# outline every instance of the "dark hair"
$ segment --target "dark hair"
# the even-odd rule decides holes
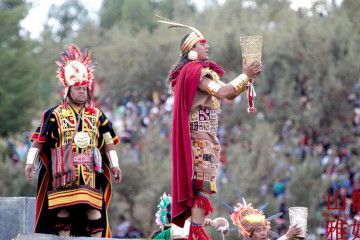
[[[183,54],[182,52],[180,59],[174,64],[169,72],[167,79],[167,83],[170,84],[170,89],[171,87],[171,81],[173,80],[171,75],[174,70],[180,68],[189,62],[191,61],[188,58],[188,52],[184,52]],[[182,38],[180,42],[180,49],[186,39],[190,34],[185,34]]]

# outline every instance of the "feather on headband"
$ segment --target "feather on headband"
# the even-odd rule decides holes
[[[187,28],[191,30],[193,30],[192,31],[181,46],[181,48],[180,48],[183,53],[189,51],[197,42],[201,41],[206,42],[206,40],[201,32],[197,29],[191,26],[175,22],[166,18],[156,15],[159,18],[158,22],[163,23],[168,25],[168,28],[180,27],[181,28]]]

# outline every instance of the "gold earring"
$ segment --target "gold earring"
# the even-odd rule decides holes
[[[190,51],[189,51],[188,55],[188,59],[194,61],[192,60],[196,60],[198,56],[197,52],[192,50]]]

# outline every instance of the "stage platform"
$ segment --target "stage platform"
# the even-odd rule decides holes
[[[20,234],[15,238],[13,239],[18,240],[102,240],[105,238],[99,238],[81,237],[67,237],[69,238],[59,237],[54,235],[42,234],[38,234],[32,233],[30,234]],[[114,240],[116,239],[114,238],[106,238],[110,240],[112,239]],[[138,237],[137,240],[141,240]],[[118,240],[120,239],[118,238],[116,238]],[[143,240],[145,240],[145,238],[142,239]],[[130,240],[132,239],[127,239]]]

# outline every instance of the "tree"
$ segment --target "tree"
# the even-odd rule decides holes
[[[223,106],[221,124],[227,131],[226,139],[230,147],[226,151],[229,161],[225,168],[229,174],[228,181],[220,188],[214,203],[217,215],[225,217],[229,214],[221,204],[221,199],[233,204],[239,201],[236,191],[240,185],[240,193],[256,206],[269,201],[267,215],[277,212],[279,203],[270,195],[262,196],[259,192],[259,185],[271,186],[276,175],[273,171],[278,164],[290,165],[296,170],[291,173],[286,203],[293,205],[306,205],[310,208],[309,215],[310,222],[314,228],[320,223],[317,215],[322,211],[315,207],[320,201],[316,189],[326,190],[327,186],[319,180],[320,170],[317,157],[308,154],[302,164],[291,150],[298,150],[299,134],[303,131],[308,132],[311,143],[321,143],[322,138],[328,138],[333,151],[342,139],[347,139],[352,154],[348,163],[357,173],[359,169],[357,132],[352,129],[352,115],[359,95],[357,86],[360,73],[358,66],[360,49],[359,24],[359,3],[355,0],[345,0],[340,4],[321,0],[315,1],[312,9],[291,10],[289,0],[229,0],[222,4],[208,5],[198,11],[186,1],[169,0],[137,1],[104,0],[100,16],[102,25],[80,22],[64,8],[58,8],[66,15],[56,15],[58,20],[69,14],[64,20],[70,23],[64,41],[49,33],[49,28],[44,33],[42,42],[31,42],[18,34],[18,21],[24,16],[26,7],[21,0],[0,0],[0,69],[2,73],[0,91],[2,132],[18,131],[33,118],[40,118],[31,114],[31,108],[41,109],[38,104],[42,100],[41,110],[46,108],[49,95],[57,81],[54,73],[55,67],[54,62],[64,42],[70,40],[82,47],[89,47],[98,63],[96,74],[97,79],[103,80],[108,88],[101,92],[102,97],[108,97],[114,105],[130,96],[136,101],[146,99],[155,91],[166,92],[165,80],[169,70],[179,57],[179,42],[182,35],[188,33],[188,29],[168,29],[163,25],[154,23],[157,14],[198,28],[208,40],[211,58],[224,67],[226,73],[222,81],[229,82],[242,72],[239,35],[263,35],[263,74],[256,80],[255,85],[258,95],[256,99],[257,115],[246,115],[246,95],[240,96],[234,103]],[[170,178],[170,157],[169,146],[159,137],[159,129],[150,129],[136,143],[144,147],[139,150],[143,161],[140,165],[123,162],[124,184],[115,187],[113,203],[110,214],[124,213],[145,231],[149,232],[159,195],[169,190]],[[282,132],[287,121],[291,122],[288,135]],[[271,109],[264,103],[264,94],[271,100]],[[82,27],[74,34],[70,33],[74,25]],[[9,193],[7,186],[3,186],[3,194]],[[309,199],[305,193],[312,193],[313,198]],[[128,158],[125,150],[121,156]],[[237,233],[228,238],[238,238]],[[128,146],[122,144],[120,151]],[[20,180],[15,183],[23,186]],[[215,0],[206,0],[209,4]],[[0,150],[4,154],[3,146]]]
[[[122,15],[121,13],[122,18],[126,23],[130,23],[133,27],[133,28],[138,29],[146,28],[147,29],[151,32],[155,26],[156,25],[154,20],[153,13],[151,6],[149,1],[135,0],[124,0],[124,2],[122,6]]]
[[[190,13],[194,14],[196,10],[193,4],[189,1],[181,0],[182,1],[166,0],[152,0],[148,1],[136,0],[124,0],[120,1],[114,0],[105,0],[100,11],[101,24],[100,25],[102,28],[109,29],[118,24],[129,25],[131,26],[133,31],[137,32],[142,29],[145,29],[151,33],[157,26],[155,15],[156,14],[172,19],[177,18],[182,18]]]
[[[128,146],[122,146],[120,149],[121,166],[123,174],[122,184],[114,186],[114,195],[112,205],[113,210],[110,210],[110,218],[115,220],[120,213],[130,216],[130,220],[137,226],[141,227],[144,232],[150,232],[155,229],[154,220],[156,209],[160,197],[164,192],[171,193],[171,172],[170,145],[163,143],[168,140],[160,136],[160,127],[149,128],[147,134],[137,143],[140,156],[141,163],[136,164],[136,162],[127,151]]]
[[[122,8],[124,1],[112,0],[104,0],[100,11],[100,17],[101,21],[100,25],[101,27],[106,29],[110,29],[114,24],[122,19]]]
[[[101,26],[107,29],[109,29],[117,24],[124,24],[131,25],[133,30],[136,32],[142,29],[146,29],[151,32],[155,26],[153,15],[153,6],[150,1],[134,0],[126,0],[120,1],[108,0],[103,3],[100,14],[101,18]]]
[[[323,170],[319,163],[315,162],[307,162],[304,164],[298,165],[295,170],[290,183],[289,184],[289,206],[304,206],[309,208],[308,212],[314,214],[309,214],[308,225],[311,229],[313,225],[314,226],[318,226],[322,223],[323,219],[319,213],[318,208],[320,203],[324,201],[324,198],[328,184],[321,176]]]
[[[19,23],[26,13],[26,6],[24,1],[0,1],[0,22],[4,27],[0,27],[0,43],[1,41],[0,69],[1,73],[0,78],[1,89],[0,87],[0,109],[1,113],[0,118],[1,123],[0,130],[0,136],[27,129],[30,124],[31,120],[34,115],[34,110],[37,109],[41,100],[37,93],[40,74],[40,67],[34,60],[39,56],[33,51],[37,44],[22,38],[19,33],[20,29]]]
[[[52,4],[48,16],[49,19],[48,22],[51,22],[51,20],[55,20],[55,23],[53,23],[53,26],[47,26],[48,29],[54,29],[53,33],[55,37],[61,40],[69,40],[73,38],[75,33],[77,32],[88,19],[88,12],[84,6],[82,5],[80,1],[72,0],[66,0],[62,5],[58,6]]]

